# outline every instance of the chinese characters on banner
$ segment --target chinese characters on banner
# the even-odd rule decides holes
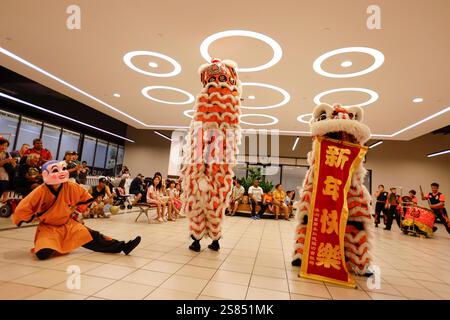
[[[346,225],[348,217],[347,196],[354,170],[359,165],[367,151],[367,147],[363,147],[355,144],[320,137],[316,137],[314,141],[315,159],[313,190],[305,242],[305,249],[300,274],[303,277],[355,287],[354,279],[349,275],[345,262],[344,240]]]

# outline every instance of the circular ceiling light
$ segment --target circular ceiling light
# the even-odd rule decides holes
[[[279,120],[276,118],[272,116],[263,114],[244,114],[240,116],[240,122],[243,124],[257,126],[267,126],[277,124]],[[256,123],[246,122],[241,119],[245,117],[250,117],[248,116],[267,118],[272,120],[272,122],[266,123]]]
[[[350,61],[345,61],[341,63],[341,66],[346,68],[352,66],[352,62]]]
[[[384,57],[383,53],[377,50],[372,48],[362,47],[349,47],[347,48],[343,48],[330,51],[322,55],[315,60],[313,64],[313,68],[317,73],[326,77],[337,78],[347,78],[359,76],[369,73],[375,70],[381,66],[384,62]],[[357,72],[351,73],[342,74],[330,73],[323,70],[321,66],[324,61],[329,58],[336,55],[344,53],[349,53],[352,52],[356,52],[365,53],[371,55],[375,60],[373,64],[369,67],[363,70]]]
[[[241,106],[242,109],[267,109],[276,108],[286,104],[290,101],[290,97],[289,93],[285,90],[281,88],[272,85],[261,83],[241,83],[242,87],[247,86],[253,86],[267,88],[277,91],[283,95],[283,100],[280,102],[276,104],[267,106],[251,106],[253,107],[247,106]],[[249,98],[250,100],[250,95]]]
[[[193,117],[194,112],[195,114],[195,110],[191,109],[187,109],[189,110],[186,110],[182,113],[187,117],[188,117],[192,119]]]
[[[181,72],[181,66],[177,61],[170,57],[166,55],[160,53],[147,51],[131,51],[124,55],[123,60],[126,65],[133,70],[148,76],[161,77],[171,77],[176,75]],[[132,59],[137,56],[147,56],[156,57],[164,60],[170,63],[173,67],[173,71],[166,73],[156,73],[143,70],[137,67],[132,63]],[[147,64],[153,68],[158,67],[158,64],[154,62],[151,62]]]
[[[141,93],[147,98],[154,101],[167,104],[180,105],[188,104],[193,103],[195,99],[193,95],[186,91],[178,88],[165,86],[147,86],[142,89]],[[181,93],[187,96],[187,100],[179,102],[168,101],[166,100],[162,100],[152,97],[149,93],[149,91],[154,90],[158,90],[156,89],[160,89],[173,91]]]
[[[358,106],[362,107],[370,104],[378,100],[379,96],[375,91],[369,89],[363,88],[337,88],[339,89],[334,89],[326,91],[320,93],[314,97],[314,102],[318,105],[322,103],[321,98],[326,95],[337,92],[353,91],[366,93],[370,95],[370,99],[362,103],[358,104],[353,104],[354,106]]]
[[[258,71],[270,68],[281,60],[282,54],[282,50],[280,45],[276,41],[269,37],[263,34],[251,31],[241,30],[229,30],[227,31],[219,32],[209,36],[201,43],[200,48],[200,52],[202,57],[209,63],[212,59],[209,53],[209,46],[215,41],[223,38],[237,36],[244,37],[248,37],[260,40],[264,42],[270,46],[273,51],[273,55],[272,59],[268,62],[262,65],[254,67],[246,68],[237,68],[237,71],[242,72],[251,72]]]
[[[423,98],[418,97],[418,98],[413,99],[412,101],[415,103],[419,103],[423,102]]]
[[[312,113],[306,113],[308,114],[303,114],[297,117],[297,121],[300,121],[298,122],[309,124],[312,116]],[[308,118],[307,120],[304,118]]]

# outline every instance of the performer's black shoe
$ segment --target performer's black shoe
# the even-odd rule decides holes
[[[194,240],[192,244],[189,247],[189,249],[196,252],[200,252],[201,250],[201,248],[199,240]]]
[[[298,258],[294,260],[291,262],[292,267],[293,266],[301,266],[302,261],[300,260],[302,259]]]
[[[123,251],[125,254],[126,255],[127,255],[134,249],[138,246],[141,240],[141,238],[142,237],[138,236],[133,240],[131,240],[126,243],[125,243]]]
[[[375,228],[378,228],[378,224],[375,224]]]
[[[438,229],[435,225],[432,230],[434,232],[436,232]]]
[[[215,240],[207,247],[212,250],[217,251],[221,248],[220,247],[218,240]]]

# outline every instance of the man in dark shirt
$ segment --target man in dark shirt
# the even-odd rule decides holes
[[[385,225],[386,225],[387,221],[386,222],[387,215],[387,211],[385,207],[388,194],[388,192],[384,190],[384,185],[380,185],[379,184],[378,189],[375,193],[376,200],[375,211],[375,227],[378,227],[379,222],[380,224],[380,219],[381,213],[383,213],[383,217]]]
[[[136,203],[141,202],[141,199],[145,199],[145,195],[144,193],[145,191],[143,186],[144,182],[144,177],[142,174],[138,174],[136,178],[133,179],[130,185],[129,192],[129,193],[134,195],[135,196],[133,205],[134,204],[138,204]]]
[[[422,200],[429,200],[429,204],[435,215],[445,227],[448,233],[450,233],[450,223],[445,206],[445,196],[439,192],[439,183],[432,183],[431,188],[432,192],[431,192],[425,196],[422,191],[421,197],[422,195]],[[434,231],[438,228],[435,227],[433,231]]]
[[[396,188],[392,187],[386,201],[385,207],[387,210],[387,221],[386,226],[383,230],[391,230],[392,223],[394,218],[396,219],[397,224],[401,229],[401,222],[400,215],[398,210],[398,206],[401,204],[401,200],[400,196],[396,194]]]

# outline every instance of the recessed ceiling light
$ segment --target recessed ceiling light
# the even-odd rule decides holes
[[[423,102],[423,98],[417,97],[418,98],[414,98],[412,101],[415,103],[419,103]]]
[[[248,99],[253,100],[256,98],[254,95],[250,95],[249,94]]]
[[[240,116],[240,122],[243,124],[257,126],[267,126],[276,124],[280,121],[278,119],[272,116],[264,114],[244,114]],[[256,123],[246,122],[241,119],[246,117],[258,117],[267,118],[272,120],[272,122],[266,123]]]
[[[448,150],[445,150],[433,153],[427,155],[427,157],[433,157],[445,154],[450,153],[450,149],[446,149]]]
[[[114,93],[113,96],[116,97],[120,97],[120,94],[116,93]]]
[[[201,43],[200,47],[200,51],[201,55],[208,63],[211,62],[211,57],[209,54],[209,46],[215,41],[223,38],[237,36],[254,38],[263,41],[271,47],[273,51],[273,55],[272,59],[268,62],[262,65],[256,67],[244,68],[237,68],[237,71],[242,72],[252,72],[267,69],[274,65],[280,61],[282,56],[282,50],[280,45],[276,41],[269,37],[263,34],[251,31],[241,30],[229,30],[227,31],[219,32],[209,36]]]
[[[317,73],[326,77],[337,78],[347,78],[359,76],[369,73],[375,70],[381,66],[384,62],[384,54],[377,50],[372,48],[362,47],[349,47],[347,48],[343,48],[330,51],[322,55],[315,60],[313,64],[313,68]],[[369,67],[363,70],[356,72],[352,73],[340,74],[330,73],[323,70],[321,66],[324,61],[332,56],[344,53],[349,53],[351,52],[356,52],[365,53],[371,55],[375,60],[373,64]]]
[[[141,93],[147,98],[156,102],[164,103],[166,104],[181,105],[193,103],[195,99],[193,95],[186,91],[178,88],[165,86],[147,86],[142,89]],[[162,100],[152,97],[148,92],[152,90],[155,90],[160,89],[174,91],[187,95],[187,100],[179,102],[168,101],[166,100]]]
[[[373,148],[383,143],[383,141],[379,141],[369,146],[369,148]]]
[[[157,131],[154,131],[154,133],[166,139],[167,140],[171,141],[173,140],[169,137]]]
[[[116,134],[86,123],[82,121],[77,120],[61,114],[44,108],[39,106],[20,99],[7,95],[1,92],[0,93],[0,97],[2,97],[31,107],[42,111],[71,121],[76,123],[90,128],[122,139],[130,142],[134,142],[134,141],[125,137]]]
[[[345,61],[341,63],[341,66],[346,68],[352,66],[352,62],[350,61]]]
[[[296,139],[292,148],[292,151],[294,151],[296,147],[299,140],[299,137],[296,137]]]
[[[147,51],[132,51],[125,54],[123,58],[124,63],[130,68],[135,71],[143,74],[148,76],[161,77],[171,77],[176,75],[181,72],[181,66],[177,61],[170,57],[166,55],[160,53]],[[143,70],[137,67],[132,63],[132,59],[137,56],[146,56],[157,57],[161,59],[165,60],[170,63],[174,67],[173,71],[166,73],[156,73]],[[147,65],[154,67],[154,65],[159,66],[155,62],[151,62]]]
[[[269,84],[259,83],[241,83],[242,87],[247,86],[253,86],[266,88],[271,89],[277,91],[283,95],[283,100],[279,103],[273,105],[265,106],[251,106],[253,107],[245,106],[241,106],[242,109],[267,109],[276,108],[286,104],[290,101],[290,97],[289,93],[285,90],[281,88]]]
[[[370,95],[370,99],[362,103],[356,104],[352,104],[355,106],[360,106],[360,107],[368,105],[378,100],[379,96],[375,91],[369,89],[363,88],[337,88],[339,89],[334,89],[326,91],[320,93],[314,97],[314,102],[318,105],[322,103],[321,98],[326,95],[337,92],[353,91],[366,93]]]
[[[312,113],[306,113],[308,114],[304,114],[297,117],[297,121],[300,121],[298,122],[309,124],[312,116]]]
[[[157,68],[158,66],[159,65],[155,62],[149,62],[148,65],[153,68]]]

